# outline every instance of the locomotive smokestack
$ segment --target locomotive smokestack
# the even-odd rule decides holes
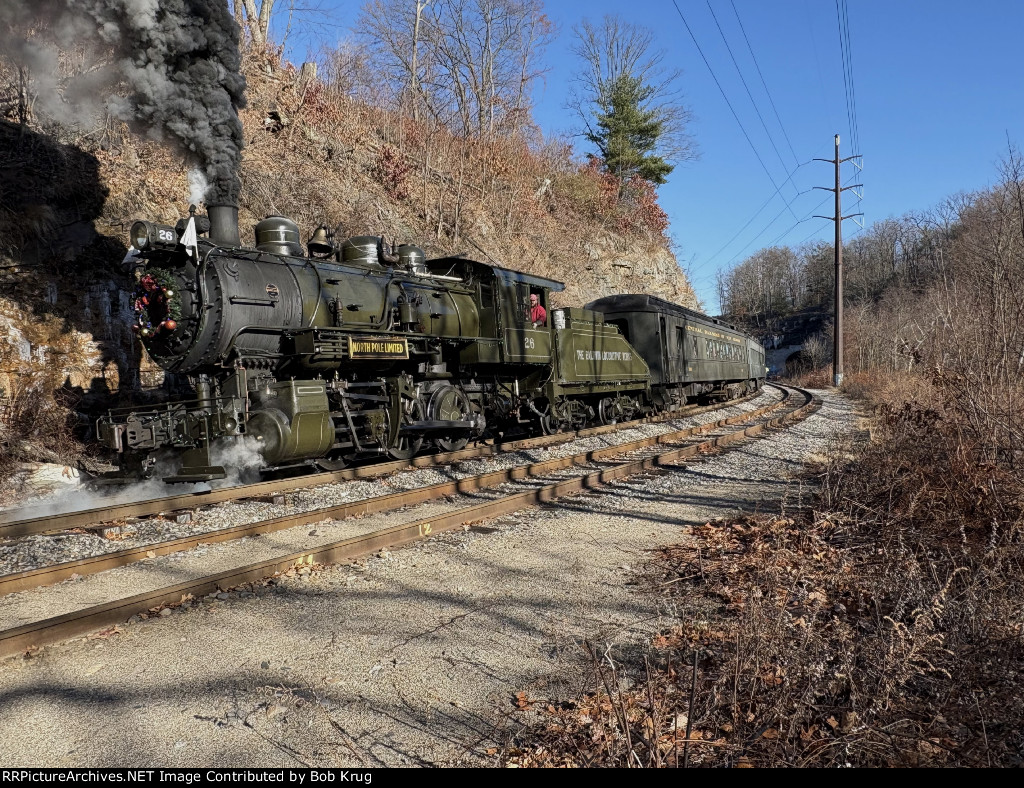
[[[209,234],[210,239],[218,245],[234,247],[241,246],[238,223],[238,206],[229,204],[213,204],[206,207],[211,226]]]

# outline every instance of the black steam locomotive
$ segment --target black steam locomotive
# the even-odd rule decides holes
[[[194,385],[195,399],[111,412],[96,425],[101,443],[118,453],[123,473],[137,477],[152,474],[159,454],[172,451],[181,466],[167,481],[192,482],[223,478],[226,470],[214,460],[217,448],[233,440],[253,440],[269,472],[314,466],[330,470],[372,455],[409,458],[428,444],[449,452],[488,436],[579,428],[596,420],[606,424],[677,404],[690,395],[729,395],[759,386],[764,377],[763,350],[749,338],[710,319],[643,295],[598,300],[587,309],[550,309],[550,298],[563,284],[458,256],[430,259],[414,244],[388,248],[378,236],[341,239],[322,225],[303,249],[296,224],[276,215],[255,225],[255,247],[241,246],[234,206],[209,206],[207,217],[192,215],[172,227],[138,221],[132,226],[135,328],[152,359],[169,372],[185,374]],[[685,361],[686,338],[699,335],[705,359]],[[681,327],[682,346],[670,344]]]

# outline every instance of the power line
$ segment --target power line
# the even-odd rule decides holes
[[[770,229],[785,211],[783,210],[778,213],[773,219],[768,222],[761,231],[751,238],[725,265],[730,267],[734,261],[759,238]],[[798,220],[773,241],[768,246],[773,246],[782,238],[802,223],[809,220],[812,216],[808,216]],[[811,210],[816,210],[824,201]],[[811,190],[806,190],[803,194],[807,193]]]
[[[772,184],[780,192],[781,188],[776,182],[753,143],[749,135],[744,127],[703,51],[677,3],[676,0],[672,0],[675,8],[716,84],[748,143]],[[788,202],[787,206],[795,219],[796,216]]]
[[[799,161],[775,104],[750,42],[733,0],[730,0],[731,5],[753,61],[772,108],[794,160]]]
[[[815,217],[810,213],[795,224],[789,227],[769,243],[769,247],[773,247],[801,224],[810,220]],[[822,206],[830,198],[826,197],[813,208],[810,210],[812,211],[816,210]]]
[[[797,227],[807,221],[814,218],[813,213],[828,201],[831,197],[827,196],[811,209],[803,219],[799,219],[796,223],[792,225],[771,241],[768,245],[770,247],[774,246]],[[762,231],[748,242],[726,265],[730,265],[747,248],[774,224],[781,215],[781,211]],[[848,178],[845,185],[849,184],[855,175]],[[808,238],[823,228],[819,228],[810,234]],[[812,190],[806,190],[800,194],[807,193]]]
[[[853,124],[850,95],[845,42],[843,35],[843,30],[842,15],[840,7],[841,0],[835,0],[836,11],[837,15],[837,31],[839,36],[846,106],[848,126],[852,141],[853,131]]]
[[[720,248],[713,254],[705,260],[692,269],[696,271],[709,265],[729,246],[733,243],[736,239],[761,213],[778,193],[781,189],[777,188],[735,234]],[[787,175],[787,180],[791,180],[798,170],[811,162],[805,162],[799,163],[797,167]],[[769,228],[773,221],[757,235],[746,245],[748,246]],[[806,193],[811,190],[796,193],[793,200]]]
[[[855,83],[853,72],[852,57],[852,49],[850,41],[850,28],[848,16],[848,0],[843,0],[843,9],[845,36],[846,41],[847,61],[850,79],[850,92],[853,110],[854,127],[852,131],[853,136],[852,141],[854,150],[861,150],[859,132],[859,120],[857,112],[856,100]]]
[[[855,93],[853,78],[852,59],[849,36],[848,9],[846,0],[836,0],[837,21],[843,69],[844,85],[849,129],[854,150],[860,150],[859,129],[857,119]]]
[[[704,264],[708,264],[712,261],[735,241],[738,236],[746,229],[779,193],[780,189],[778,187],[765,201],[742,227],[718,250],[707,259]],[[787,181],[791,181],[793,177],[799,169],[807,165],[810,162],[805,162],[800,164],[788,174],[787,178],[783,182],[783,186]],[[806,192],[798,192],[793,199],[797,197]]]
[[[797,227],[813,218],[813,212],[817,210],[831,198],[826,196],[808,212],[804,218],[798,220],[768,243],[768,247],[774,246]],[[759,238],[770,229],[786,210],[782,210],[777,214],[730,259],[722,267],[731,266],[736,259]],[[821,230],[822,226],[800,241],[802,243]],[[845,181],[844,186],[849,184],[857,174],[855,173]],[[799,196],[810,192],[811,190],[801,191]],[[707,265],[710,259],[701,265]]]
[[[769,248],[774,246],[800,225],[815,218],[812,214],[832,198],[830,194],[817,203],[804,218],[799,220],[778,235],[768,244]],[[764,227],[760,233],[756,236],[729,261],[722,267],[729,266],[738,258],[740,254],[773,225],[784,211],[778,214]],[[832,222],[828,220],[823,224],[819,225],[794,245],[799,246],[826,228]],[[714,275],[710,274],[694,279],[691,283],[702,281],[710,281],[713,277],[721,273],[721,267]],[[858,229],[854,231],[849,235],[851,239],[865,228],[857,224]],[[855,178],[857,173],[853,173],[842,185],[847,186]]]
[[[827,221],[826,224],[822,224],[817,227],[810,233],[799,241],[795,245],[800,246],[812,237],[817,234],[824,230],[827,225]]]
[[[714,11],[709,0],[705,1],[724,43],[728,53],[736,69],[742,84],[771,145],[784,170],[787,166],[783,159],[781,154],[778,149],[745,79],[741,69]]]
[[[848,15],[848,0],[843,0],[843,13],[846,47],[846,57],[850,80],[850,94],[853,110],[853,128],[851,132],[853,148],[856,151],[862,150],[859,135],[859,119],[857,111],[855,85],[852,62],[852,49],[850,41],[850,27]],[[857,198],[854,208],[859,207],[863,200],[863,194],[852,189]],[[854,224],[863,230],[864,224],[855,217]],[[853,165],[860,170],[864,168],[855,161]],[[852,238],[857,231],[851,234]]]

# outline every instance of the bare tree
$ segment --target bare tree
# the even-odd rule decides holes
[[[435,120],[466,136],[506,133],[520,129],[529,115],[529,97],[532,84],[544,71],[539,58],[555,32],[539,0],[371,0],[363,6],[359,30],[399,105],[418,121],[423,111]]]
[[[448,81],[465,133],[483,135],[518,130],[522,123],[532,82],[544,72],[539,62],[540,54],[553,35],[554,29],[543,13],[543,8],[539,0],[445,0],[436,7],[432,20],[440,66]]]
[[[808,371],[815,371],[824,368],[831,360],[832,349],[831,340],[827,340],[820,332],[812,335],[804,341],[801,353],[802,358],[806,365]]]
[[[386,101],[386,96],[382,95],[379,74],[373,68],[367,57],[364,47],[349,38],[331,47],[322,47],[318,57],[322,81],[335,93],[359,100],[371,105],[378,105]]]
[[[799,299],[803,284],[801,261],[795,252],[787,247],[774,247],[760,250],[735,267],[723,277],[723,311],[732,315],[755,315],[769,322],[800,306]]]
[[[270,20],[275,0],[260,0],[257,8],[257,0],[235,0],[235,19],[242,25],[242,16],[237,5],[241,2],[244,12],[245,20],[243,29],[248,29],[254,47],[261,49],[266,46],[268,39]]]
[[[288,0],[284,4],[278,0],[231,0],[234,17],[244,35],[248,32],[248,41],[256,50],[261,50],[271,43],[271,24],[275,27],[274,43],[283,50],[292,30],[302,30],[306,37],[319,41],[322,48],[327,31],[338,27],[328,22],[330,13],[326,0]]]
[[[409,113],[416,120],[420,120],[424,107],[433,115],[437,112],[424,93],[423,84],[432,82],[434,69],[431,47],[424,44],[424,16],[430,0],[370,0],[362,8],[358,23],[358,34],[370,53],[381,79],[386,83],[398,106]]]

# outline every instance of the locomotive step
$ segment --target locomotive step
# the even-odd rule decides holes
[[[455,433],[462,432],[470,432],[474,426],[473,422],[456,420],[428,420],[402,425],[400,429],[400,434],[425,434],[435,432],[451,432]]]
[[[207,482],[226,478],[226,472],[222,466],[194,466],[190,468],[188,473],[183,473],[167,477],[163,477],[163,481],[170,484],[181,483],[190,483]]]

